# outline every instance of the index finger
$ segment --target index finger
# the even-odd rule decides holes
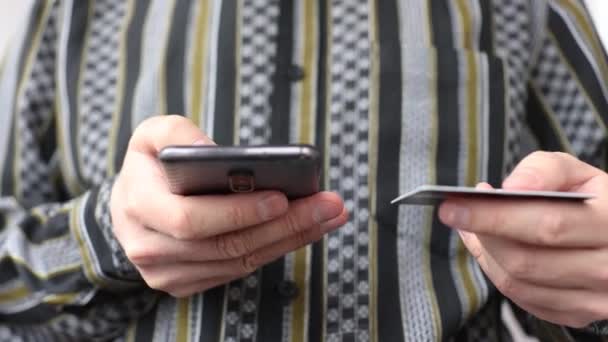
[[[185,117],[178,115],[161,115],[151,117],[142,122],[135,130],[129,142],[129,149],[139,152],[155,156],[165,147],[169,145],[188,145],[205,143],[206,144],[214,144],[214,142],[201,131],[192,121]]]
[[[265,191],[237,194],[189,196],[183,196],[177,195],[151,187],[142,187],[134,197],[138,199],[129,204],[131,214],[147,227],[159,232],[181,240],[202,239],[227,233],[266,222],[283,215],[288,210],[288,203],[286,197],[282,193],[274,191]]]
[[[602,246],[608,242],[608,234],[601,234],[605,229],[603,222],[606,218],[598,217],[600,212],[594,206],[599,205],[592,201],[584,203],[558,203],[545,200],[518,200],[502,199],[498,200],[462,199],[451,199],[440,205],[439,216],[443,223],[451,227],[475,233],[490,235],[522,242],[527,244],[557,247],[591,247]]]

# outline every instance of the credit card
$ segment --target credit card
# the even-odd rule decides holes
[[[545,191],[519,191],[496,189],[477,189],[472,187],[433,185],[422,185],[409,192],[398,197],[391,201],[391,204],[430,205],[436,205],[447,199],[456,197],[461,198],[503,198],[530,200],[537,199],[567,201],[583,201],[595,198],[594,194],[569,192]]]

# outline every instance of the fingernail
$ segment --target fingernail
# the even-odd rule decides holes
[[[536,172],[529,170],[518,170],[513,173],[504,180],[503,184],[503,188],[518,189],[541,189],[541,181]]]
[[[261,199],[258,203],[258,212],[260,217],[265,221],[270,220],[279,216],[283,214],[287,209],[288,204],[284,196],[276,194],[272,194],[268,196]]]
[[[470,222],[470,209],[464,206],[452,203],[446,203],[441,206],[439,214],[441,220],[445,224],[454,228],[460,228],[467,227]]]
[[[342,211],[342,206],[339,205],[332,202],[320,202],[315,208],[313,212],[313,219],[315,223],[322,223],[338,216]]]

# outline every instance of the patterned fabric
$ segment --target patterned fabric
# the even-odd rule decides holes
[[[370,57],[371,42],[368,27],[369,20],[365,0],[334,2],[329,8],[329,16],[338,20],[333,20],[330,27],[331,34],[330,45],[333,52],[330,62],[330,87],[327,94],[332,104],[329,113],[329,139],[331,147],[329,151],[329,187],[341,195],[349,212],[354,213],[343,228],[329,234],[327,241],[327,296],[326,300],[327,320],[324,328],[325,340],[329,342],[348,340],[370,341],[369,302],[369,253],[368,243],[369,197],[368,182],[369,91],[371,62]]]
[[[275,70],[275,65],[272,61],[276,59],[276,38],[278,31],[277,23],[279,12],[279,5],[278,0],[247,0],[242,3],[242,32],[240,73],[241,77],[240,98],[241,106],[239,116],[241,124],[240,133],[240,143],[244,145],[258,145],[268,143],[270,135],[269,122],[271,111],[269,97],[273,91],[273,85],[272,81]]]
[[[83,61],[82,88],[83,90],[80,95],[80,144],[80,155],[84,177],[95,184],[101,183],[106,176],[107,162],[107,154],[110,130],[112,123],[112,115],[115,111],[117,90],[118,62],[120,54],[119,45],[119,39],[127,4],[110,0],[102,0],[93,2],[93,19],[90,23],[87,39],[86,56]]]
[[[467,323],[466,328],[459,332],[457,335],[450,339],[451,341],[468,342],[489,342],[510,340],[509,334],[506,328],[501,323],[501,302],[500,298],[493,298],[487,302],[485,306]]]
[[[557,114],[556,119],[560,122],[567,140],[571,142],[571,152],[588,160],[599,161],[600,155],[603,151],[589,148],[591,146],[600,146],[602,141],[605,137],[601,129],[595,125],[595,110],[590,106],[594,105],[585,99],[585,94],[577,84],[577,81],[569,71],[567,66],[560,62],[562,58],[555,36],[547,36],[543,42],[543,47],[539,56],[539,62],[532,75],[534,84],[539,87],[535,90],[540,92],[545,100],[545,104]]]
[[[270,133],[269,123],[271,112],[271,106],[269,98],[273,90],[272,80],[275,72],[275,64],[271,62],[276,59],[276,42],[279,8],[278,0],[273,1],[257,0],[247,0],[242,3],[242,31],[240,72],[241,76],[240,97],[240,110],[238,117],[240,122],[239,137],[239,143],[243,145],[260,145],[269,143]],[[256,341],[256,326],[258,306],[260,298],[260,280],[261,272],[259,271],[241,280],[235,281],[228,285],[226,322],[223,335],[226,342],[245,341]]]
[[[608,63],[582,5],[576,1],[497,1],[343,0],[321,1],[275,0],[34,1],[0,74],[0,125],[0,145],[0,341],[112,340],[117,341],[168,341],[184,335],[186,341],[481,341],[508,340],[497,309],[501,299],[454,232],[438,222],[435,208],[390,206],[392,198],[422,183],[470,185],[483,180],[496,185],[522,157],[519,145],[522,131],[528,124],[543,149],[567,151],[592,164],[605,165]],[[141,120],[158,113],[180,113],[190,107],[194,113],[185,113],[222,144],[309,143],[318,146],[324,157],[323,187],[341,194],[351,215],[346,225],[318,242],[263,267],[246,278],[180,300],[148,289],[115,238],[109,206],[113,181],[120,170],[130,136]],[[582,332],[554,326],[523,313],[520,317],[530,332],[548,340],[575,339],[605,332],[605,322],[598,322]]]
[[[20,136],[16,145],[16,153],[20,154],[18,166],[20,174],[16,183],[16,188],[25,203],[38,203],[44,201],[49,201],[53,199],[53,191],[48,181],[51,172],[48,161],[49,156],[44,156],[42,149],[43,145],[39,138],[51,133],[53,116],[53,105],[55,90],[55,81],[53,73],[56,57],[54,46],[57,40],[57,24],[58,6],[54,5],[46,11],[46,29],[39,39],[39,47],[32,62],[31,74],[26,85],[21,99],[17,104],[17,109],[21,114],[17,116],[16,125],[16,130],[25,133]]]
[[[493,1],[495,16],[496,38],[496,54],[505,59],[508,66],[508,89],[510,110],[507,120],[509,127],[507,131],[507,147],[510,155],[505,167],[510,170],[522,156],[520,154],[520,146],[522,125],[527,97],[526,84],[519,81],[528,78],[530,60],[533,60],[531,21],[529,14],[532,2],[524,0],[517,0],[513,1]]]
[[[126,256],[124,251],[118,242],[113,236],[112,227],[112,223],[110,211],[110,204],[111,190],[115,180],[111,178],[102,183],[99,187],[98,195],[96,200],[98,204],[95,208],[95,218],[100,230],[108,244],[108,246],[111,252],[112,263],[118,276],[125,279],[133,279],[139,277],[138,273],[133,264],[131,264]]]

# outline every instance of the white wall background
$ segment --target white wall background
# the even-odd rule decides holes
[[[595,23],[602,38],[604,43],[604,45],[608,50],[608,1],[604,0],[585,0],[595,21]]]
[[[11,35],[12,35],[17,24],[23,20],[23,14],[22,14],[32,0],[0,0],[0,55],[3,55],[5,47],[6,49]]]

